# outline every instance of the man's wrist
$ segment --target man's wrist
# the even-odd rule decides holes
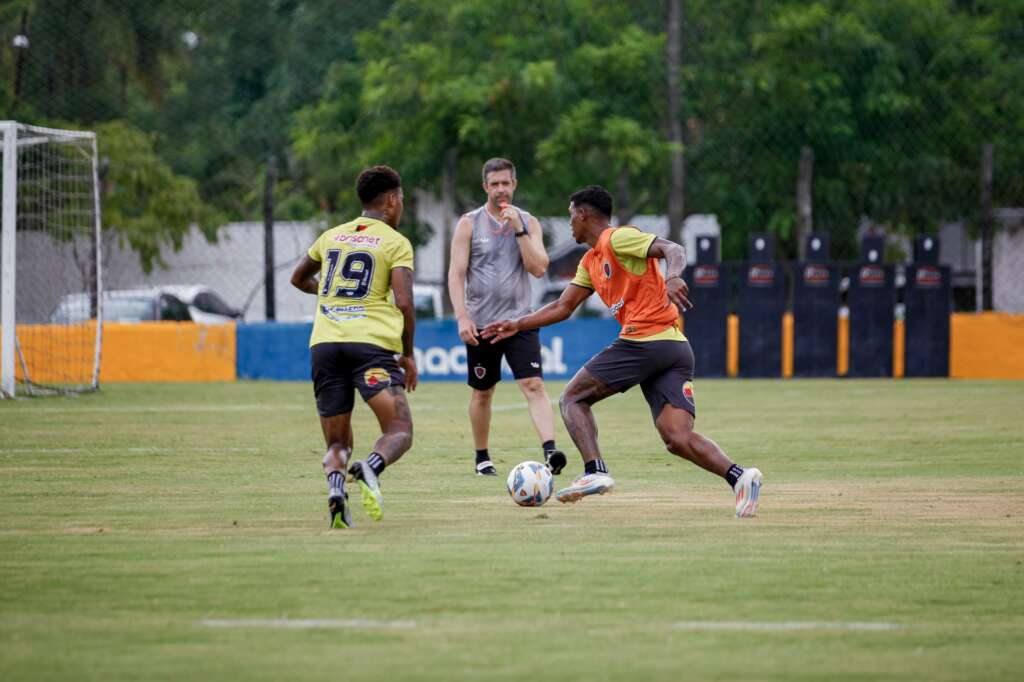
[[[514,232],[514,236],[517,238],[529,235],[529,230],[524,227],[521,231],[518,231]]]

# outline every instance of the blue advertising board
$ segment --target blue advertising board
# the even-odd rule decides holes
[[[312,323],[271,323],[240,324],[237,329],[237,375],[239,379],[310,380],[310,357],[308,344]],[[619,324],[610,318],[567,321],[541,330],[542,356],[544,376],[550,379],[569,379],[589,359],[615,340],[620,330]],[[466,381],[466,347],[458,337],[456,323],[451,320],[417,322],[415,346],[420,381]],[[512,378],[507,366],[503,367],[503,377]]]

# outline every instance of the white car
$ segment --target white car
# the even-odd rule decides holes
[[[113,290],[103,291],[103,312],[105,322],[177,321],[184,322],[192,320],[188,306],[172,293],[155,288],[149,289]],[[55,324],[73,324],[92,319],[92,303],[89,295],[84,293],[76,293],[63,296],[49,317],[49,322]]]

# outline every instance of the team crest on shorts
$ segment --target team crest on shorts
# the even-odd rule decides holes
[[[380,367],[376,367],[367,370],[364,374],[364,382],[368,387],[385,386],[389,386],[391,383],[391,378],[389,372],[385,369]]]
[[[486,373],[486,368],[479,365],[474,367],[474,374],[477,379],[483,379]]]
[[[689,402],[694,403],[694,393],[692,381],[688,381],[683,384],[682,392],[684,396]]]

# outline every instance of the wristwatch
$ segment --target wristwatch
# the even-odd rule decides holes
[[[528,230],[524,228],[523,230],[519,232],[515,232],[514,235],[517,238],[524,236],[526,236],[529,234]]]

